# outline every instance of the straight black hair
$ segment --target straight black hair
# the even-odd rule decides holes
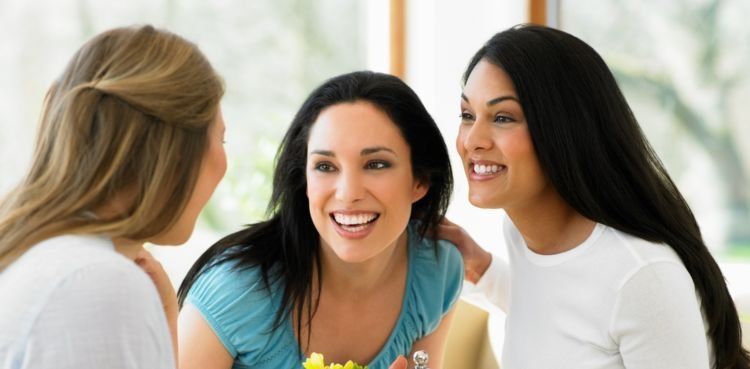
[[[309,324],[316,309],[319,296],[313,296],[313,271],[321,268],[319,236],[310,216],[308,199],[306,193],[306,169],[309,132],[321,112],[326,108],[337,104],[361,101],[369,102],[386,113],[397,127],[410,148],[413,174],[416,179],[429,186],[426,195],[412,205],[411,218],[419,221],[418,231],[423,238],[428,230],[436,227],[444,215],[449,203],[453,185],[452,173],[446,145],[436,124],[412,89],[397,77],[380,73],[361,71],[334,77],[315,89],[299,109],[283,139],[276,156],[272,195],[267,209],[271,215],[269,220],[250,225],[245,229],[227,236],[210,247],[189,270],[178,291],[178,303],[182,306],[192,285],[208,267],[230,261],[236,261],[235,269],[260,267],[264,284],[269,293],[272,283],[283,281],[282,307],[277,313],[275,327],[279,327],[292,311],[296,310],[298,341],[301,341],[302,316],[307,311],[305,323]],[[319,274],[316,287],[320,290],[321,279]]]
[[[608,67],[596,51],[578,38],[559,30],[535,25],[520,25],[494,35],[474,56],[463,76],[464,84],[479,61],[485,60],[503,69],[513,82],[526,118],[534,148],[544,172],[564,200],[577,211],[587,218],[649,241],[667,244],[678,254],[690,275],[700,296],[716,361],[716,368],[748,368],[750,364],[748,352],[741,347],[742,334],[738,314],[720,269],[704,243],[694,215],[648,142]]]

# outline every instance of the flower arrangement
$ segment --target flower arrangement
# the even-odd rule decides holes
[[[323,354],[313,353],[306,360],[302,365],[304,369],[368,369],[368,367],[360,365],[355,363],[350,360],[343,365],[342,364],[330,363],[329,365],[325,365]]]

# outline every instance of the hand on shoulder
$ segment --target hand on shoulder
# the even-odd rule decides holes
[[[453,243],[461,254],[464,261],[465,279],[473,283],[477,283],[487,270],[492,260],[492,255],[477,244],[469,234],[461,227],[444,217],[435,232],[436,237]]]

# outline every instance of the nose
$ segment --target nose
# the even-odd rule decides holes
[[[462,127],[459,134],[459,142],[465,150],[469,151],[486,150],[490,149],[493,143],[489,125],[485,122],[477,120],[473,125]]]
[[[353,203],[363,199],[366,192],[362,175],[356,171],[348,170],[350,171],[342,170],[342,171],[337,181],[336,194],[336,199],[344,203]]]

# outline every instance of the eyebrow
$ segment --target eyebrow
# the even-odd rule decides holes
[[[489,100],[486,104],[488,107],[499,103],[507,100],[511,100],[515,101],[520,104],[520,103],[516,97],[510,95],[506,95],[504,96],[496,97],[496,98]],[[468,103],[469,103],[469,99],[467,98],[465,94],[461,93],[461,98]]]
[[[370,155],[382,151],[391,152],[394,156],[398,156],[395,151],[387,147],[383,146],[377,146],[365,148],[361,150],[360,155],[363,156]],[[315,154],[320,155],[332,157],[336,157],[335,152],[328,150],[314,150],[309,154],[311,155]]]

